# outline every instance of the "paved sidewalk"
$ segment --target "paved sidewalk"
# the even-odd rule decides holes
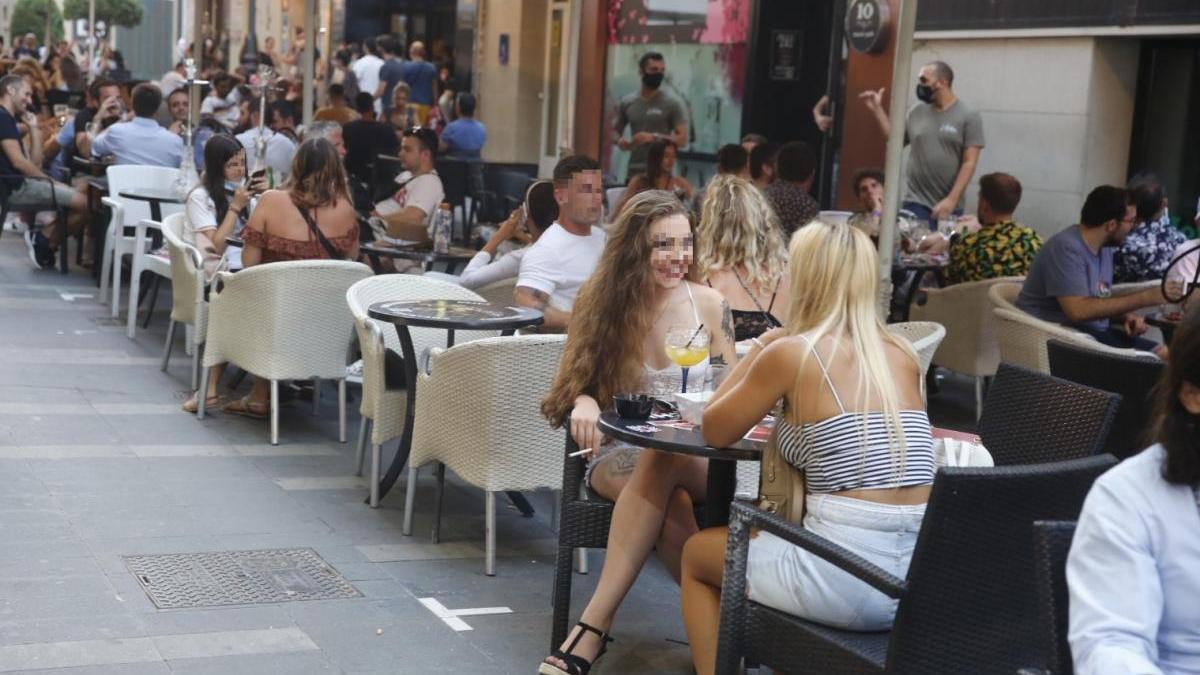
[[[189,362],[179,341],[168,373],[157,369],[167,322],[163,311],[131,342],[97,302],[90,276],[74,266],[70,275],[32,269],[18,233],[0,236],[0,565],[0,672],[109,673],[531,673],[547,651],[554,534],[549,525],[550,494],[532,495],[537,517],[527,520],[511,509],[499,508],[497,577],[483,576],[483,493],[454,482],[447,489],[441,545],[430,545],[432,481],[422,480],[413,537],[400,535],[403,481],[377,511],[364,506],[365,484],[354,477],[353,443],[336,443],[336,395],[326,389],[320,419],[301,401],[283,406],[280,446],[268,446],[267,424],[221,414],[200,421],[178,409],[187,394]],[[124,556],[270,549],[311,548],[356,588],[362,597],[194,609],[159,610],[127,567]],[[599,671],[611,673],[691,672],[676,589],[661,567],[652,562],[619,614],[615,643]],[[456,630],[430,609],[504,608],[512,612],[461,617],[472,630]],[[590,575],[575,577],[577,613],[596,582],[603,556],[593,552]],[[350,430],[357,430],[357,407],[351,405]],[[178,580],[204,577],[194,570],[176,575]]]

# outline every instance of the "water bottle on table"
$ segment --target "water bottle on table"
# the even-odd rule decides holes
[[[452,234],[452,227],[453,217],[450,204],[444,201],[440,206],[434,220],[433,247],[435,253],[448,253]]]

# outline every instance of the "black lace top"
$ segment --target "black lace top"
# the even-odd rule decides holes
[[[757,337],[773,328],[782,326],[782,324],[771,312],[778,291],[773,292],[767,308],[763,309],[761,305],[739,275],[734,271],[735,276],[756,306],[757,310],[730,310],[734,325],[735,341],[739,342]]]

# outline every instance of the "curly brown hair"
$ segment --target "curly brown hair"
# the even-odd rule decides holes
[[[556,429],[564,425],[579,395],[588,395],[595,399],[602,409],[607,408],[613,395],[636,388],[641,379],[644,366],[643,337],[653,324],[651,298],[655,297],[655,280],[650,264],[653,248],[650,236],[650,226],[663,217],[690,214],[671,192],[650,189],[631,198],[610,229],[605,248],[595,271],[581,289],[573,308],[565,348],[554,382],[542,403],[542,413]]]

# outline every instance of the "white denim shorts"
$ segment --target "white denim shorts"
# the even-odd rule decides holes
[[[750,542],[747,573],[749,598],[756,602],[796,616],[838,628],[867,631],[888,629],[892,625],[898,602],[830,563],[769,533],[762,532]],[[809,495],[806,500],[805,528],[843,547],[902,579],[906,577],[926,505],[891,505],[829,495]]]

